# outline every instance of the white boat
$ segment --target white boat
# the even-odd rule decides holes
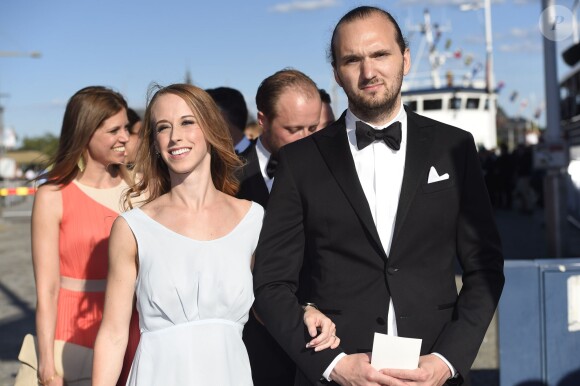
[[[454,86],[436,89],[432,88],[403,91],[402,96],[403,103],[412,110],[428,117],[460,128],[470,132],[473,136],[477,146],[483,145],[488,150],[497,148],[496,111],[496,94],[488,92],[484,89],[473,87],[457,87]]]

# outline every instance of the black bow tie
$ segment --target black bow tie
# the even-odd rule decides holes
[[[385,140],[384,141],[388,147],[394,150],[399,150],[402,137],[401,124],[399,121],[393,123],[384,129],[378,130],[361,121],[356,121],[356,136],[358,149],[361,150],[375,141]]]
[[[278,161],[276,157],[274,156],[270,156],[268,163],[267,162],[266,172],[269,178],[272,179],[274,176],[278,163]]]

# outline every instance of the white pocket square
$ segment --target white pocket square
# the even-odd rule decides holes
[[[434,167],[432,166],[430,169],[428,177],[428,184],[429,184],[449,179],[449,175],[450,174],[446,173],[440,176]]]

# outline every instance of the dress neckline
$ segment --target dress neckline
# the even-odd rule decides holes
[[[109,188],[96,188],[85,185],[75,180],[74,179],[70,185],[74,186],[79,191],[86,197],[100,206],[105,208],[117,215],[122,212],[121,203],[121,196],[123,191],[129,187],[124,180],[119,185]]]
[[[202,240],[191,238],[169,228],[163,224],[154,219],[147,214],[140,208],[134,208],[133,210],[139,213],[149,221],[156,225],[156,226],[181,238],[195,242],[200,243],[210,243],[219,241],[228,237],[236,232],[246,220],[250,215],[254,208],[257,204],[252,201],[250,207],[246,212],[240,221],[228,232],[224,235],[214,239],[206,240]]]

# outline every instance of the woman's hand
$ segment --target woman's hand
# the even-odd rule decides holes
[[[318,352],[328,348],[333,349],[338,348],[341,339],[336,336],[336,326],[332,321],[316,308],[308,304],[304,309],[304,315],[303,319],[310,335],[313,339],[305,345],[308,348],[314,348],[314,351]]]
[[[53,375],[47,378],[39,378],[39,385],[46,386],[63,386],[65,385],[64,381],[62,377],[55,373]]]

